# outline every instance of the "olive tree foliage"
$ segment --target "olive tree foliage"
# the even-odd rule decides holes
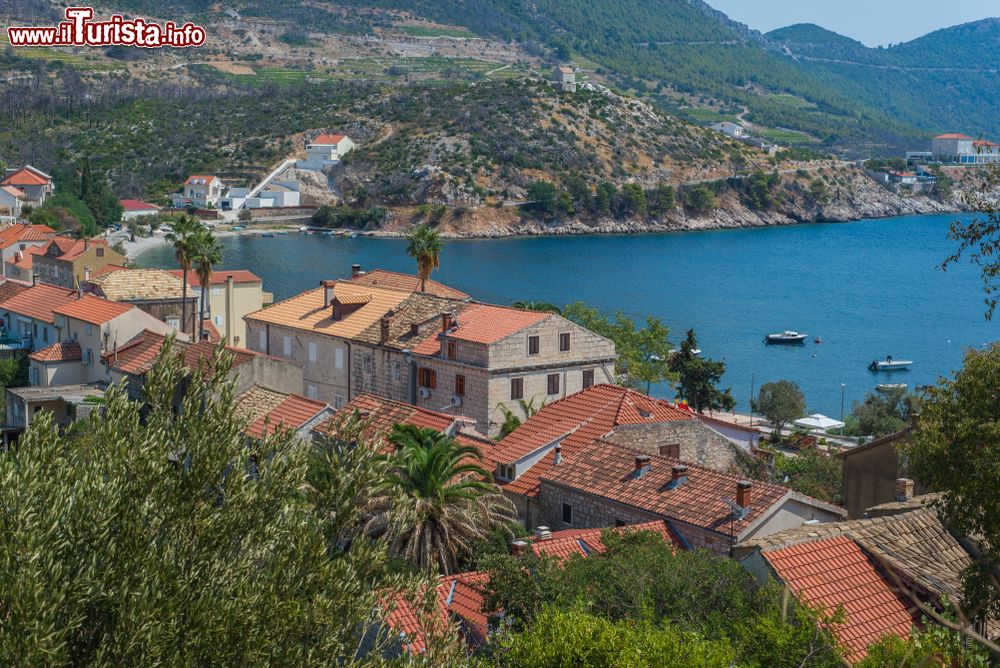
[[[796,383],[786,380],[766,383],[760,387],[757,398],[752,401],[752,408],[766,418],[774,427],[774,436],[776,441],[785,425],[803,416],[806,409],[804,395]]]
[[[991,319],[996,308],[1000,294],[1000,204],[997,200],[997,192],[1000,187],[1000,166],[993,164],[987,167],[985,181],[982,187],[963,196],[964,203],[971,210],[982,214],[970,222],[956,221],[951,224],[949,232],[949,239],[958,242],[958,249],[942,263],[941,268],[946,269],[966,256],[970,262],[980,268],[985,308],[985,316],[987,320]]]
[[[963,598],[956,610],[964,633],[976,619],[1000,617],[1000,505],[997,501],[997,491],[1000,481],[1000,344],[995,344],[987,350],[967,352],[963,368],[951,379],[930,390],[923,404],[919,425],[906,451],[913,477],[941,494],[937,509],[950,529],[959,535],[973,537],[973,564],[964,575]],[[992,649],[1000,654],[1000,646],[993,644]]]
[[[380,665],[391,638],[378,613],[389,592],[410,590],[422,583],[384,575],[385,553],[382,547],[355,540],[346,551],[327,539],[331,515],[346,532],[358,512],[348,495],[329,494],[310,502],[306,483],[313,447],[285,431],[249,443],[234,409],[234,387],[227,374],[232,359],[220,349],[206,372],[188,373],[169,344],[146,378],[144,405],[130,400],[122,388],[111,387],[102,410],[60,435],[49,413],[41,412],[16,446],[0,456],[0,665],[178,665],[189,666]],[[335,467],[328,476],[329,487],[350,487],[353,472]],[[183,397],[179,412],[172,409],[179,392]],[[363,453],[354,464],[365,466]]]

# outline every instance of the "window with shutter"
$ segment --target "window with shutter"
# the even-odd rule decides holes
[[[549,374],[547,377],[547,393],[550,395],[554,395],[559,393],[560,389],[560,378],[559,374]]]
[[[559,338],[559,348],[560,352],[566,352],[570,351],[571,347],[571,337],[570,333],[566,332],[567,333],[560,333]]]
[[[511,389],[510,398],[514,400],[523,398],[523,378],[511,378]]]
[[[595,373],[593,369],[583,370],[583,381],[582,385],[583,389],[586,389],[593,386],[595,383]]]
[[[455,375],[455,395],[460,396],[465,396],[465,375]]]
[[[540,349],[539,338],[538,336],[529,336],[528,339],[528,355],[535,355],[539,354]]]

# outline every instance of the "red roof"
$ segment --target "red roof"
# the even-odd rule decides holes
[[[982,147],[996,147],[1000,145],[994,142],[986,140],[977,140],[973,142],[973,146]]]
[[[84,294],[78,298],[67,302],[53,309],[53,313],[66,316],[92,324],[101,325],[130,311],[136,307],[130,304],[110,301],[90,294]]]
[[[831,629],[846,650],[848,660],[854,663],[864,658],[869,645],[888,635],[907,636],[918,619],[911,611],[907,600],[876,567],[855,542],[846,536],[838,536],[805,543],[762,553],[780,579],[787,583],[799,598],[812,605],[822,607],[831,615],[841,605],[846,617],[844,622],[832,625]]]
[[[121,199],[119,202],[125,211],[130,212],[154,210],[159,210],[160,207],[140,200],[132,199]]]
[[[441,577],[437,586],[437,606],[429,624],[442,624],[449,620],[457,620],[462,635],[470,646],[477,646],[486,639],[489,629],[489,619],[483,611],[485,589],[489,582],[489,573],[474,571]],[[604,529],[553,531],[551,538],[532,541],[532,547],[536,554],[544,554],[563,560],[575,554],[585,557],[605,551],[599,536]],[[395,631],[403,636],[406,651],[419,654],[426,650],[426,633],[434,628],[426,628],[408,601],[400,595],[387,618],[388,625]],[[654,531],[662,535],[666,541],[679,546],[680,542],[664,522],[659,521],[616,528],[616,530]]]
[[[15,254],[15,258],[7,263],[29,272],[33,267],[33,257],[39,255],[44,255],[48,248],[48,244],[40,246],[32,246],[26,247],[24,251],[18,251],[19,256]]]
[[[957,133],[950,133],[948,134],[942,134],[935,137],[935,139],[951,139],[968,140],[973,138],[966,135]]]
[[[148,330],[144,330],[114,351],[104,354],[104,360],[110,360],[111,367],[121,372],[135,375],[142,375],[149,371],[164,345],[167,336]],[[210,364],[216,345],[209,342],[190,343],[176,340],[173,348],[182,352],[185,365],[190,369],[197,369],[201,363]],[[262,355],[252,351],[227,345],[226,351],[233,355],[232,369]]]
[[[3,185],[24,186],[41,186],[50,184],[51,180],[44,178],[38,173],[27,168],[21,168],[11,174],[3,181]]]
[[[22,199],[26,198],[26,194],[21,190],[14,186],[7,185],[0,187],[0,189],[7,193],[13,197],[18,199]]]
[[[229,270],[221,269],[212,272],[209,278],[209,285],[218,285],[226,283],[228,276],[232,275],[235,283],[262,283],[261,279],[248,270]],[[188,282],[191,287],[200,287],[200,283],[197,275],[193,270],[188,272]],[[183,278],[183,271],[179,269],[172,269],[167,272],[178,278]]]
[[[773,507],[792,493],[785,487],[753,480],[749,508],[743,517],[735,517],[733,509],[724,500],[735,500],[741,477],[687,464],[687,480],[676,486],[671,485],[672,467],[682,462],[650,454],[650,470],[641,476],[635,476],[635,458],[640,453],[631,448],[603,441],[598,441],[553,466],[541,476],[543,480],[581,491],[667,518],[677,520],[735,538],[771,511]]]
[[[14,282],[7,280],[0,279],[0,304],[9,299],[27,290],[30,286],[23,284]]]
[[[60,260],[71,261],[75,259],[91,248],[100,246],[107,248],[108,244],[104,239],[96,238],[85,240],[70,239],[63,237],[56,237],[53,240],[62,253],[58,256]]]
[[[346,138],[346,135],[340,134],[321,134],[309,142],[310,144],[321,145],[334,145],[339,144],[342,140]]]
[[[24,290],[0,302],[0,308],[4,309],[23,316],[49,323],[54,323],[54,310],[78,298],[77,291],[40,283]]]
[[[483,304],[471,304],[460,312],[456,317],[457,325],[452,327],[446,334],[446,338],[485,344],[492,344],[553,316],[546,312],[520,310],[507,307]],[[438,336],[430,336],[412,349],[415,354],[434,355],[440,352],[440,342]]]
[[[529,542],[534,553],[539,556],[546,555],[562,559],[566,559],[575,554],[586,557],[594,553],[604,553],[605,547],[601,538],[604,528],[593,528],[589,529],[567,530],[553,532],[550,538],[544,539],[535,538]],[[652,531],[660,535],[666,543],[684,548],[684,543],[675,533],[665,521],[660,520],[617,528],[617,531],[629,530],[634,531]]]
[[[420,292],[420,281],[419,276],[380,269],[375,269],[351,278],[350,282],[376,287],[413,292]],[[468,299],[470,295],[431,279],[427,279],[425,287],[425,294],[446,298],[459,299]]]
[[[41,241],[49,239],[56,234],[54,230],[45,225],[16,224],[0,231],[0,248],[6,248],[15,243],[26,241]]]
[[[185,182],[186,185],[207,185],[218,178],[218,177],[211,175],[191,175]]]
[[[101,276],[119,271],[130,270],[129,268],[121,265],[108,264],[90,272],[90,278],[96,278]]]
[[[697,419],[693,414],[678,409],[668,402],[651,398],[629,389],[617,386],[601,384],[547,405],[499,442],[495,456],[498,462],[510,464],[550,444],[562,437],[561,452],[564,461],[571,459],[575,454],[618,426],[630,424],[646,424]],[[529,496],[537,496],[540,478],[552,469],[552,457],[546,456],[515,480],[504,485],[507,491]]]
[[[309,399],[298,395],[291,394],[275,408],[255,421],[247,428],[246,433],[255,438],[263,438],[282,429],[300,429],[327,409],[326,403]]]
[[[82,351],[79,343],[72,341],[56,343],[48,347],[32,353],[29,355],[29,359],[43,363],[55,363],[71,361],[82,361]]]

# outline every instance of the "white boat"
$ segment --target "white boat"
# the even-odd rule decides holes
[[[869,370],[874,372],[883,371],[887,371],[904,370],[914,363],[912,360],[894,360],[891,356],[887,356],[885,360],[875,360],[868,366]]]
[[[780,333],[774,333],[766,335],[764,342],[768,344],[792,344],[803,343],[809,334],[788,330],[785,331]]]
[[[883,393],[888,393],[898,391],[906,391],[908,388],[908,384],[902,383],[884,383],[876,385],[876,391]]]

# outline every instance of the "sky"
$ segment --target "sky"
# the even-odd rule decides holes
[[[763,32],[798,23],[813,23],[871,46],[893,44],[911,40],[938,29],[990,17],[1000,17],[1000,2],[996,0],[954,0],[947,2],[935,0],[791,0],[707,0],[708,4],[725,13],[731,18]]]

